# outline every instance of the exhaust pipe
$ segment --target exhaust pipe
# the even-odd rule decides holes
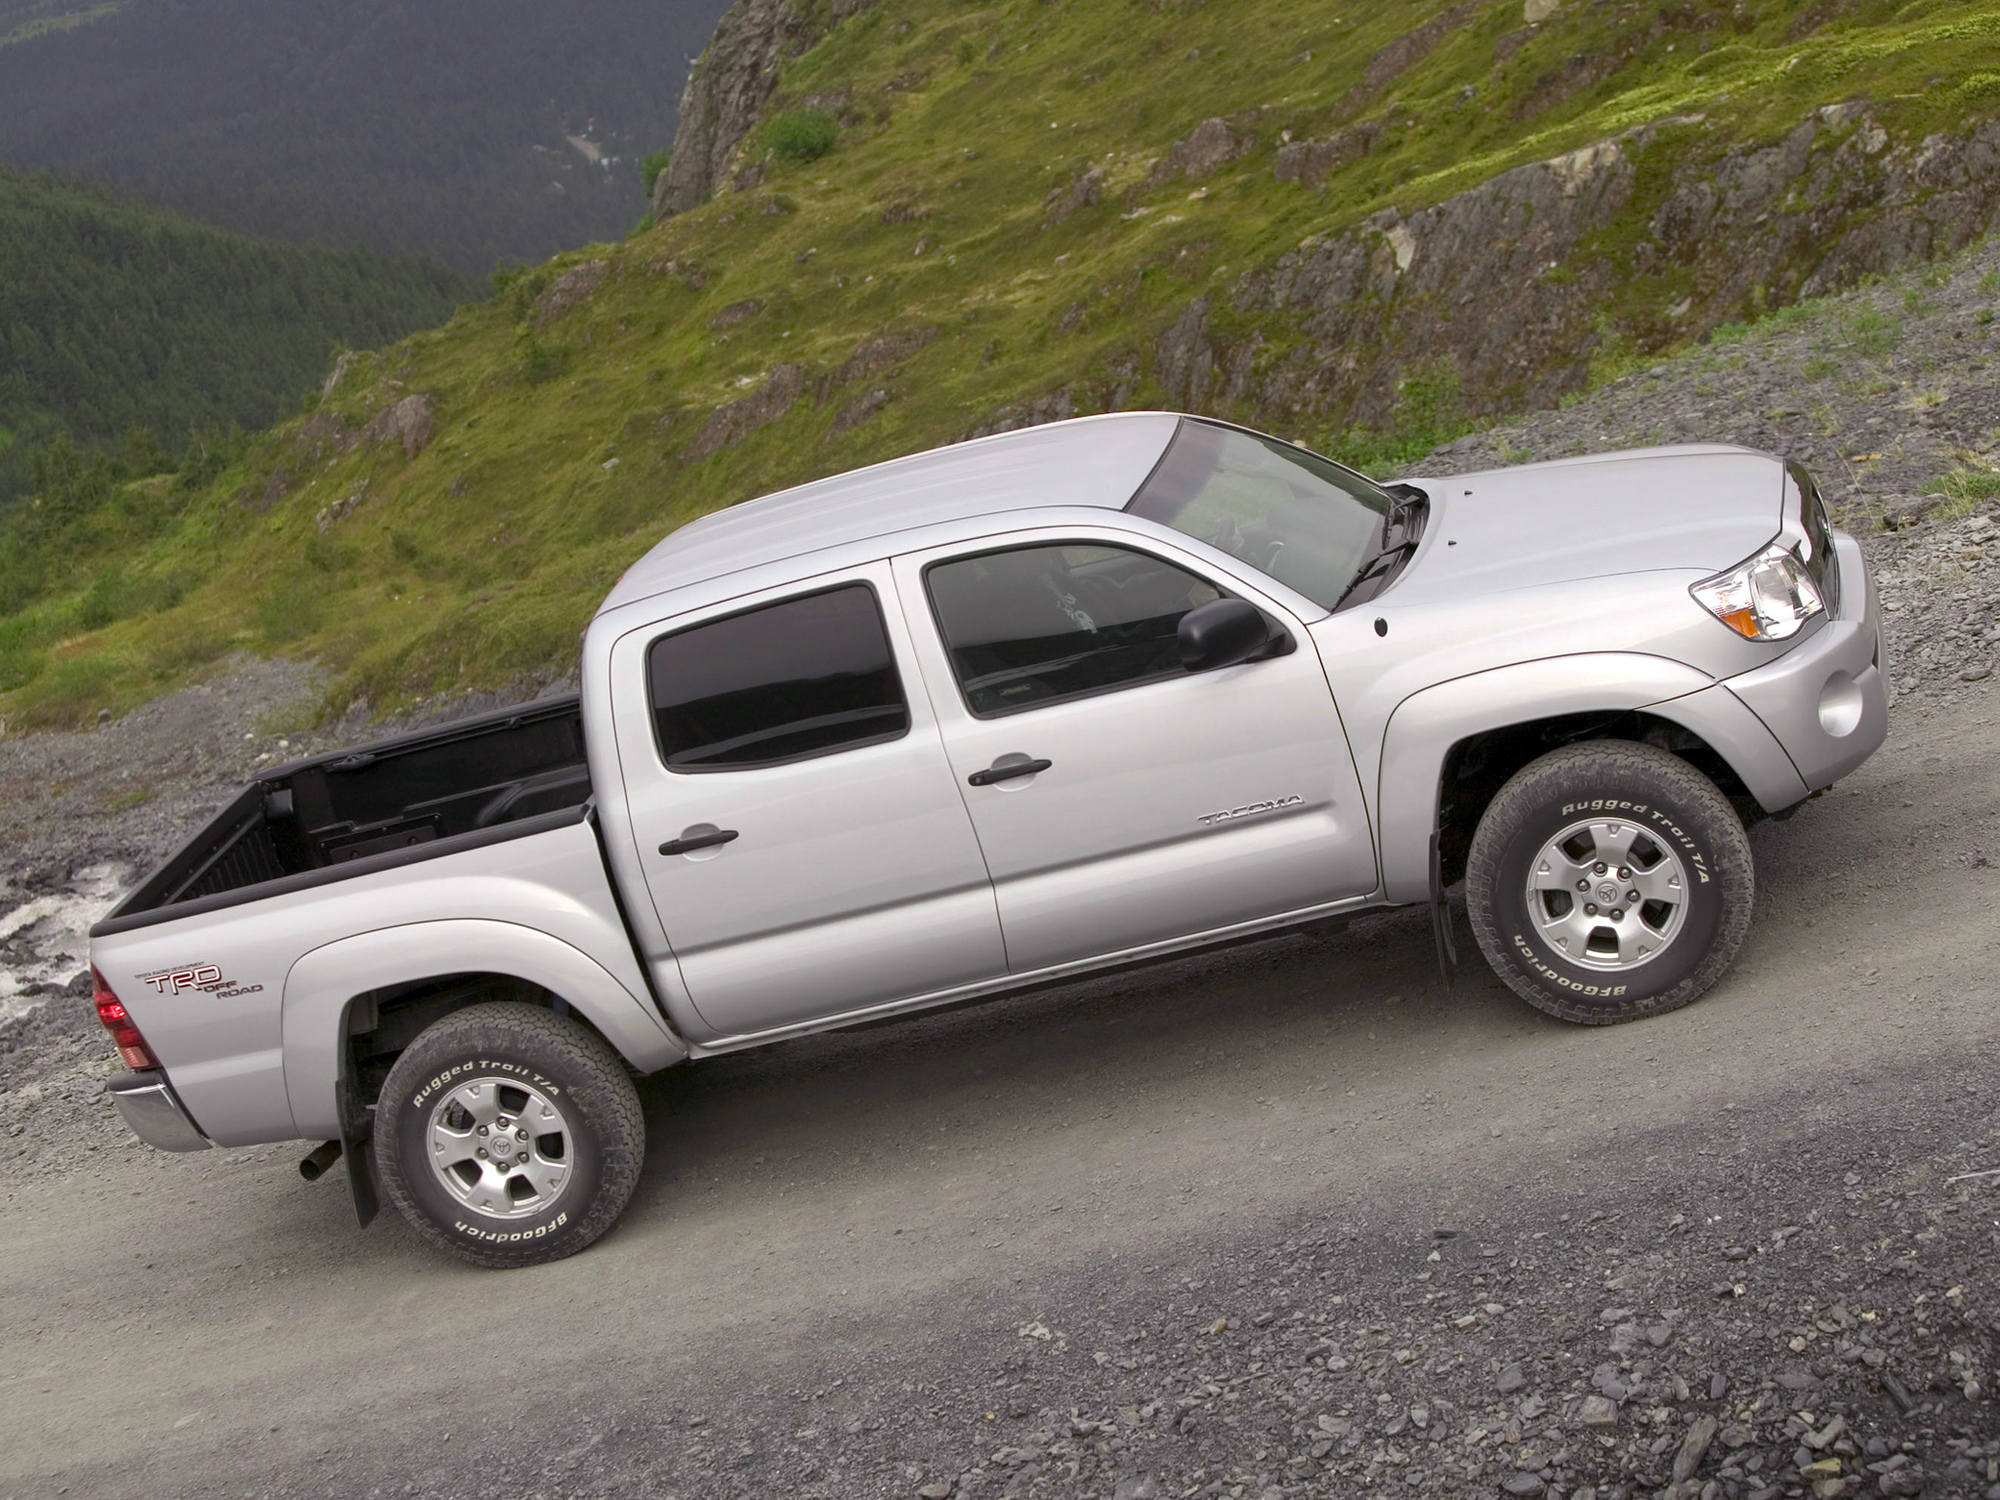
[[[299,1170],[302,1177],[309,1182],[317,1181],[342,1155],[341,1141],[331,1140],[322,1144],[299,1162]]]

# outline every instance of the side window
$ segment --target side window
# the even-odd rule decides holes
[[[853,584],[773,604],[683,630],[652,643],[647,657],[650,698],[661,752],[669,768],[685,772],[736,770],[790,761],[896,738],[907,732],[910,718],[875,594],[867,585]]]
[[[1143,553],[1093,544],[1063,544],[1018,548],[933,564],[925,575],[932,606],[966,702],[974,714],[986,717],[1180,674],[1178,622],[1189,610],[1223,596],[1217,588],[1187,571]]]

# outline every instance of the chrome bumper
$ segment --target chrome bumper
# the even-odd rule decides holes
[[[208,1149],[211,1143],[201,1134],[161,1071],[119,1073],[105,1085],[126,1125],[145,1143],[163,1151],[186,1152]]]
[[[1840,564],[1841,612],[1794,649],[1766,666],[1727,680],[1727,686],[1762,719],[1790,757],[1809,791],[1820,791],[1857,767],[1883,743],[1887,729],[1887,705],[1882,656],[1882,631],[1879,604],[1857,542],[1837,533],[1834,546]]]

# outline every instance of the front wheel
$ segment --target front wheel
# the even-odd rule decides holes
[[[1508,781],[1485,810],[1472,841],[1466,879],[1468,913],[1481,951],[1502,981],[1536,1008],[1573,1023],[1608,1024],[1659,1014],[1696,1000],[1728,969],[1748,929],[1754,898],[1753,858],[1741,822],[1714,784],[1684,760],[1656,747],[1624,741],[1590,741],[1558,749],[1529,764]]]
[[[382,1086],[375,1110],[374,1142],[386,1194],[420,1235],[438,1247],[483,1267],[513,1267],[560,1259],[587,1247],[617,1220],[636,1184],[644,1153],[644,1122],[631,1080],[605,1043],[574,1020],[518,1003],[486,1003],[453,1012],[426,1029],[397,1059]]]

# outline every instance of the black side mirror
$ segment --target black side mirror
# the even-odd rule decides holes
[[[1264,651],[1271,643],[1272,631],[1261,611],[1245,600],[1224,598],[1212,601],[1189,611],[1179,622],[1177,637],[1183,667],[1190,672],[1208,671],[1244,662]]]

